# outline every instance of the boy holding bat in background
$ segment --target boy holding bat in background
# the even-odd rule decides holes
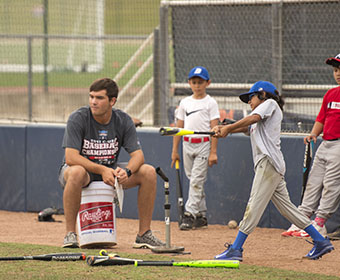
[[[340,204],[340,53],[336,56],[326,60],[327,64],[333,66],[333,76],[336,82],[339,86],[330,90],[325,94],[321,108],[310,134],[304,138],[304,143],[307,144],[312,141],[316,143],[317,137],[323,132],[323,140],[316,153],[314,161],[307,183],[303,198],[299,210],[309,218],[314,214],[317,215],[312,222],[316,229],[323,235],[327,235],[325,224],[326,220],[337,210]],[[293,224],[288,230],[282,233],[283,236],[309,237],[309,234],[302,229]],[[336,232],[329,235],[329,239],[340,239],[340,229]]]
[[[220,260],[243,260],[243,245],[250,233],[254,230],[258,223],[270,200],[284,217],[309,233],[313,240],[314,247],[305,257],[311,259],[317,259],[334,249],[329,239],[325,239],[313,226],[308,218],[300,212],[297,208],[290,200],[284,177],[285,171],[285,162],[280,147],[280,140],[281,124],[283,116],[282,112],[284,103],[275,86],[269,82],[263,81],[258,81],[251,88],[249,92],[240,95],[241,101],[249,104],[252,110],[251,114],[233,124],[222,126],[220,125],[212,128],[215,133],[214,137],[225,137],[231,133],[241,132],[250,134],[255,173],[250,196],[243,219],[240,224],[238,234],[233,244],[229,244],[226,250],[214,258]]]
[[[205,227],[208,225],[206,215],[207,210],[205,197],[204,184],[206,179],[208,168],[217,163],[217,139],[207,136],[189,135],[183,137],[183,162],[186,175],[190,181],[188,199],[185,205],[185,211],[183,219],[180,225],[180,230],[189,230],[195,228]],[[198,66],[190,70],[188,77],[188,81],[193,93],[192,95],[185,98],[181,101],[176,111],[177,127],[191,130],[202,131],[208,131],[213,127],[217,125],[220,117],[217,102],[210,96],[206,93],[206,89],[211,83],[208,71],[204,67]],[[173,145],[171,159],[172,159],[171,168],[177,160],[181,160],[178,150],[181,136],[173,136]]]

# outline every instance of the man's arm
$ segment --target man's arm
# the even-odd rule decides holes
[[[133,174],[138,171],[140,167],[144,164],[144,155],[142,151],[143,150],[137,150],[129,154],[130,155],[130,159],[126,167],[127,168],[131,171],[131,174]],[[117,167],[116,171],[117,173],[119,183],[124,184],[126,183],[129,177],[124,168]]]
[[[65,161],[67,165],[71,166],[75,165],[79,165],[83,167],[89,172],[101,175],[103,179],[104,183],[108,184],[109,185],[114,186],[114,177],[117,176],[116,171],[113,169],[93,162],[82,156],[77,149],[71,148],[65,148]]]

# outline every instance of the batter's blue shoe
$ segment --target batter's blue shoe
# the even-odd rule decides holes
[[[314,244],[314,246],[312,249],[305,257],[306,258],[314,260],[316,260],[320,258],[327,253],[328,253],[335,249],[334,248],[330,241],[328,237],[326,237],[325,240],[321,241],[313,241],[313,243],[306,240],[308,242],[312,244]]]
[[[214,259],[219,260],[235,260],[242,261],[243,259],[242,255],[243,249],[241,248],[240,250],[236,250],[232,248],[232,244],[226,243],[225,246],[228,245],[227,250],[220,254],[215,256]]]

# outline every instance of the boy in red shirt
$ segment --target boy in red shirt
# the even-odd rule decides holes
[[[302,203],[298,208],[307,216],[310,217],[315,213],[316,217],[312,222],[315,228],[323,235],[328,235],[324,224],[338,208],[340,204],[340,111],[340,53],[336,56],[328,59],[325,62],[333,67],[333,75],[335,80],[339,86],[328,90],[324,97],[320,111],[316,119],[310,135],[304,138],[304,143],[312,141],[316,143],[317,137],[323,132],[322,142],[317,150],[311,171],[308,180]],[[282,233],[283,236],[309,237],[309,234],[292,224],[288,230]],[[338,234],[340,239],[340,229]]]

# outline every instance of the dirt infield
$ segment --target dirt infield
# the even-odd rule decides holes
[[[244,259],[243,263],[248,264],[278,268],[290,270],[323,274],[327,275],[340,276],[340,241],[333,241],[335,250],[316,261],[301,258],[311,249],[311,245],[301,238],[287,238],[279,236],[282,230],[278,229],[257,228],[249,237],[244,246]],[[61,246],[65,232],[64,216],[60,215],[54,216],[57,222],[39,222],[37,218],[37,213],[31,213],[0,211],[0,242],[9,242]],[[222,225],[209,225],[207,229],[203,229],[191,231],[180,231],[176,222],[171,223],[171,245],[184,246],[186,252],[192,252],[188,255],[183,255],[183,258],[194,259],[211,259],[215,255],[224,250],[223,244],[226,242],[232,242],[236,236],[238,229],[230,229]],[[132,249],[138,226],[138,220],[126,219],[120,219],[117,219],[117,245],[111,250],[123,253],[137,253],[153,254],[151,251],[142,249]],[[156,236],[164,240],[165,238],[165,226],[163,221],[152,221],[152,229]]]

